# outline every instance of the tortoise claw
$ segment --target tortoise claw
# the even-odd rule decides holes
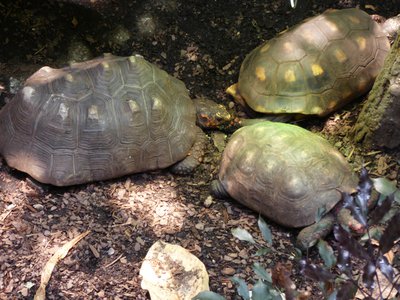
[[[352,215],[350,210],[346,208],[343,208],[338,211],[337,216],[338,223],[344,226],[349,228],[353,234],[357,235],[361,235],[365,233],[366,231],[366,227],[356,220]]]

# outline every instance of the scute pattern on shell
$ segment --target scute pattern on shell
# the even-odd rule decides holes
[[[307,20],[259,46],[246,57],[241,67],[238,83],[238,93],[254,111],[265,113],[290,113],[311,114],[324,116],[365,93],[371,88],[374,80],[382,67],[390,46],[386,36],[377,23],[374,22],[368,14],[358,9],[328,10],[322,14]]]
[[[312,224],[315,220],[318,208],[323,207],[328,211],[341,199],[340,191],[352,193],[357,185],[357,181],[344,157],[326,140],[298,126],[275,122],[263,122],[258,124],[243,127],[234,133],[224,151],[219,173],[219,180],[230,196],[245,205],[278,223],[290,227],[302,227]]]
[[[194,142],[197,129],[195,123],[195,110],[184,84],[139,56],[123,57],[106,55],[100,58],[61,69],[43,67],[28,79],[23,89],[0,111],[0,152],[10,166],[25,172],[39,181],[56,185],[69,185],[112,178],[132,173],[168,167],[186,156]]]

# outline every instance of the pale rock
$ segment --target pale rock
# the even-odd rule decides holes
[[[181,246],[167,243],[162,241],[158,241],[152,245],[143,261],[140,271],[142,278],[141,287],[149,291],[152,300],[189,300],[202,291],[209,290],[209,276],[203,263],[195,256]]]

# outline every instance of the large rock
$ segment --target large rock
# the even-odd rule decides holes
[[[198,258],[182,247],[178,245],[169,244],[162,241],[157,241],[149,250],[141,266],[140,273],[143,279],[141,284],[142,288],[148,290],[152,300],[190,300],[201,291],[209,290],[209,276],[203,263]]]

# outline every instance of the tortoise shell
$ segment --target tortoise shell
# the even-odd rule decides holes
[[[370,89],[383,64],[390,47],[388,39],[379,26],[368,14],[358,9],[353,8],[340,10],[327,10],[323,14],[309,19],[259,46],[247,55],[241,67],[238,83],[226,91],[231,94],[244,100],[248,106],[256,112],[267,113],[289,113],[324,116],[365,93]]]
[[[353,174],[345,158],[325,139],[296,125],[266,121],[239,129],[233,134],[224,151],[219,172],[217,187],[242,204],[262,214],[279,224],[290,227],[303,227],[314,223],[319,208],[323,208],[327,211],[331,210],[341,198],[341,192],[353,193],[357,185],[357,179]]]
[[[107,179],[133,173],[163,168],[167,167],[185,158],[194,143],[197,131],[195,109],[184,84],[139,56],[124,57],[106,56],[62,69],[43,67],[29,78],[20,92],[0,112],[0,152],[10,166],[27,173],[40,182],[61,186]]]

